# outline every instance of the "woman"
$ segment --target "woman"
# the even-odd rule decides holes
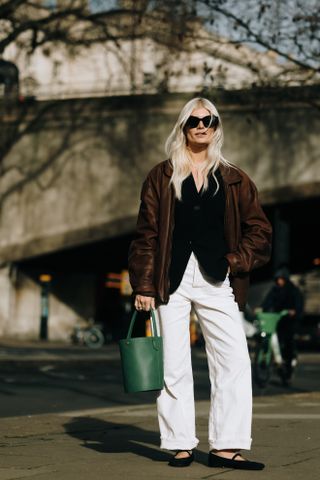
[[[166,144],[166,149],[169,159],[155,166],[148,175],[143,185],[136,234],[129,251],[129,272],[137,309],[147,311],[157,307],[164,344],[165,387],[160,393],[157,402],[162,448],[175,451],[169,462],[171,466],[181,467],[190,465],[194,458],[193,450],[198,444],[195,431],[195,414],[189,331],[190,308],[193,304],[205,339],[211,386],[211,404],[209,418],[209,466],[258,470],[265,466],[261,463],[244,460],[239,449],[250,449],[252,407],[251,366],[240,314],[245,305],[250,271],[266,263],[270,255],[271,227],[259,204],[256,188],[244,171],[228,163],[221,153],[223,134],[221,120],[216,107],[207,99],[195,98],[184,106]]]

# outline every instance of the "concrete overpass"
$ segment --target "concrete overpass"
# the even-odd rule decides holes
[[[37,336],[39,312],[39,273],[46,268],[55,272],[56,285],[52,284],[51,317],[57,312],[53,338],[64,338],[67,330],[77,319],[95,315],[94,268],[89,268],[94,249],[112,268],[116,268],[112,252],[119,244],[119,237],[123,237],[122,267],[126,258],[126,246],[134,229],[142,180],[153,165],[164,159],[163,146],[181,108],[192,95],[179,94],[157,96],[142,96],[86,99],[54,102],[36,102],[23,110],[6,112],[5,125],[13,146],[4,159],[0,181],[0,260],[2,264],[1,286],[4,294],[0,303],[0,333]],[[229,160],[245,169],[255,181],[260,191],[262,203],[279,227],[276,243],[276,262],[287,261],[285,244],[290,234],[288,226],[294,217],[291,208],[289,218],[282,221],[278,206],[297,206],[302,217],[318,204],[320,193],[319,135],[320,127],[319,87],[272,89],[228,92],[216,91],[205,94],[218,105],[225,130],[225,155]],[[67,276],[61,265],[66,265],[76,250],[88,267],[80,269],[76,259],[70,264]],[[76,291],[85,291],[87,295],[78,300]],[[57,258],[61,259],[59,269],[55,268]]]

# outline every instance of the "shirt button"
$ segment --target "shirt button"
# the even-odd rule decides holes
[[[196,211],[199,211],[200,209],[200,205],[196,205],[192,208]]]

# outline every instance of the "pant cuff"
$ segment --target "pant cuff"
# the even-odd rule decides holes
[[[252,439],[237,439],[234,438],[230,439],[209,440],[209,448],[210,450],[214,449],[216,450],[231,449],[243,449],[250,450],[251,448]]]
[[[184,439],[179,440],[177,439],[161,439],[160,449],[173,450],[191,450],[197,447],[199,441],[196,437],[193,441],[188,440],[188,441]]]

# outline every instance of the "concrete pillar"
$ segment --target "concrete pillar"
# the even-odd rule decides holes
[[[0,269],[0,336],[10,338],[30,340],[39,340],[42,314],[41,303],[41,283],[36,275],[34,278],[15,267],[6,266]],[[94,276],[77,274],[61,274],[55,276],[52,289],[48,294],[48,301],[50,305],[50,309],[47,326],[48,330],[48,340],[70,342],[70,336],[76,323],[83,322],[94,315]]]
[[[0,268],[0,293],[1,291],[0,298],[0,336],[3,336],[5,333],[10,320],[10,311],[12,302],[11,299],[11,290],[12,288],[10,280],[10,268],[7,266],[3,266],[5,267]]]

